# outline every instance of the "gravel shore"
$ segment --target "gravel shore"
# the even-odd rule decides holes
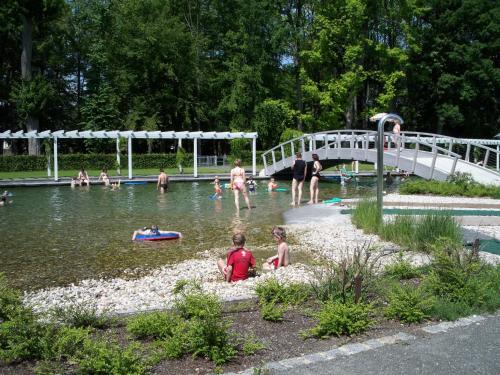
[[[24,294],[24,301],[40,313],[58,307],[87,305],[95,307],[97,311],[112,314],[123,314],[169,308],[174,300],[173,289],[178,281],[186,279],[199,281],[205,291],[214,293],[226,301],[250,298],[255,296],[254,289],[256,284],[271,277],[286,283],[297,282],[311,282],[318,274],[318,268],[297,263],[244,281],[230,284],[224,282],[216,267],[217,255],[224,253],[220,249],[207,251],[200,254],[196,258],[175,265],[162,267],[145,276],[131,280],[123,278],[86,280],[64,287],[51,288]],[[378,236],[365,234],[353,226],[348,215],[341,215],[339,207],[328,207],[324,204],[291,209],[291,215],[285,215],[286,228],[295,245],[291,246],[292,264],[294,251],[309,252],[322,263],[325,259],[338,260],[343,256],[351,253],[357,248],[371,248],[374,255],[380,252],[391,254],[381,258],[378,262],[379,267],[392,261],[399,249],[396,245],[381,241]],[[430,261],[429,255],[405,252],[405,258],[417,266]],[[491,238],[500,239],[500,227],[489,226],[479,229]],[[417,197],[404,196],[404,198],[422,202],[439,199],[450,200],[451,198],[421,196]],[[481,253],[484,258],[493,263],[500,262],[500,256]],[[396,195],[390,194],[391,199],[397,199]],[[314,213],[317,220],[309,219]],[[479,230],[475,226],[469,230]],[[294,220],[286,220],[290,216]],[[467,199],[459,198],[462,202]]]

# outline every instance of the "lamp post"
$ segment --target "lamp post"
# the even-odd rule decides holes
[[[385,122],[398,120],[403,125],[403,119],[399,115],[390,113],[380,113],[375,115],[370,118],[371,121],[378,121],[377,128],[377,136],[376,140],[377,152],[377,207],[380,223],[382,223],[383,217],[383,162],[384,140],[384,126]]]

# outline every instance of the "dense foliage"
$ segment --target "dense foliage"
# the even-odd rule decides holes
[[[498,98],[500,75],[497,55],[499,2],[492,0],[401,0],[388,2],[379,0],[299,1],[239,0],[224,2],[191,0],[12,0],[0,2],[0,129],[89,129],[258,131],[260,147],[266,148],[275,144],[286,129],[310,132],[338,128],[367,128],[369,115],[379,111],[397,111],[406,121],[405,128],[472,137],[492,137],[498,130]],[[109,152],[109,145],[90,140],[64,146],[79,151]],[[140,145],[141,151],[160,152],[170,146],[152,140]],[[218,153],[224,145],[215,143],[204,147]],[[39,153],[41,148],[31,148],[37,141],[31,140],[30,151]],[[25,143],[17,142],[14,146],[20,152]]]

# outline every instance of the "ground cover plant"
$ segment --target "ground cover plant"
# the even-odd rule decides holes
[[[449,177],[447,181],[425,180],[420,179],[416,180],[409,180],[400,186],[400,194],[428,194],[446,196],[484,197],[488,197],[500,199],[500,187],[496,186],[490,186],[478,183],[473,180],[470,174],[459,172]]]

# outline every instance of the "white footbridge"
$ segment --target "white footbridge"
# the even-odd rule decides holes
[[[446,180],[448,176],[458,172],[470,173],[475,181],[485,184],[500,186],[500,175],[499,162],[500,156],[499,147],[500,141],[493,141],[455,138],[441,135],[417,132],[401,132],[399,136],[394,136],[392,132],[385,132],[386,145],[383,161],[385,166],[397,168],[427,179]],[[295,153],[300,151],[305,162],[312,162],[312,154],[317,154],[324,165],[337,163],[341,160],[363,161],[373,163],[377,162],[376,131],[350,130],[336,130],[311,134],[307,134],[283,143],[267,151],[262,155],[264,168],[259,174],[266,176],[285,174],[289,173],[295,157]],[[483,144],[497,145],[495,148]]]

